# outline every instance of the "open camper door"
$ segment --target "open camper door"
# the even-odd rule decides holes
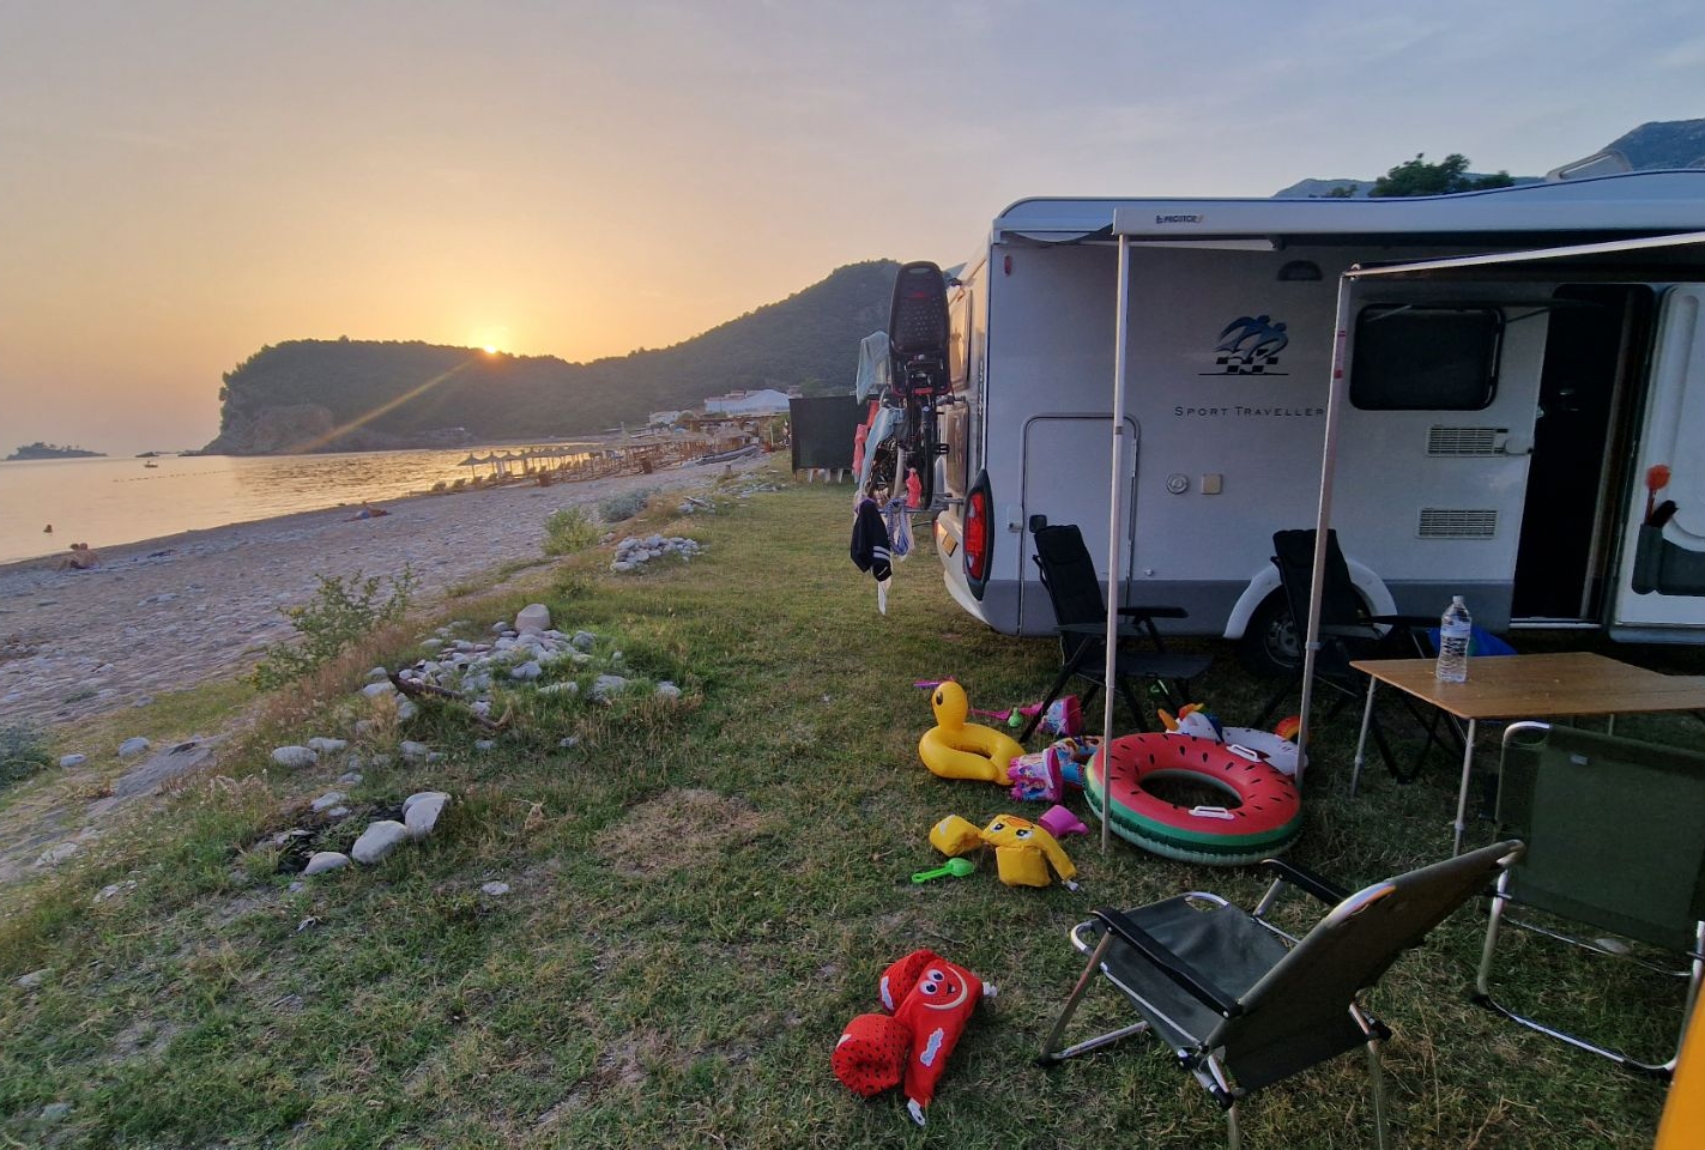
[[[1671,287],[1661,301],[1655,352],[1623,536],[1611,630],[1614,639],[1654,641],[1681,636],[1672,629],[1705,627],[1705,285]]]

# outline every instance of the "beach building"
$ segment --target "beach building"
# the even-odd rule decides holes
[[[791,388],[785,392],[773,388],[754,391],[733,391],[725,395],[709,397],[703,402],[706,415],[738,416],[764,416],[788,413],[790,399],[798,395],[798,388]]]

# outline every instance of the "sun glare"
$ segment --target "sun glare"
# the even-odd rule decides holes
[[[496,355],[499,349],[493,345],[485,345],[483,348],[484,352],[489,355]]]

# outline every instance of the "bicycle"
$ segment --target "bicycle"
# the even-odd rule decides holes
[[[885,480],[893,498],[904,498],[910,509],[928,511],[934,504],[936,462],[948,449],[939,439],[939,407],[951,401],[952,388],[947,365],[949,322],[945,280],[938,265],[921,260],[901,266],[897,274],[891,304],[888,333],[892,368],[890,389],[881,402],[902,412],[898,432],[878,447],[871,473]],[[914,492],[910,480],[914,474],[918,482]]]

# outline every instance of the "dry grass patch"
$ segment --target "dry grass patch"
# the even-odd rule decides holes
[[[648,877],[716,866],[725,852],[750,842],[765,829],[764,821],[748,801],[699,788],[677,788],[664,793],[634,809],[627,817],[602,831],[595,840],[594,853],[626,877]]]

